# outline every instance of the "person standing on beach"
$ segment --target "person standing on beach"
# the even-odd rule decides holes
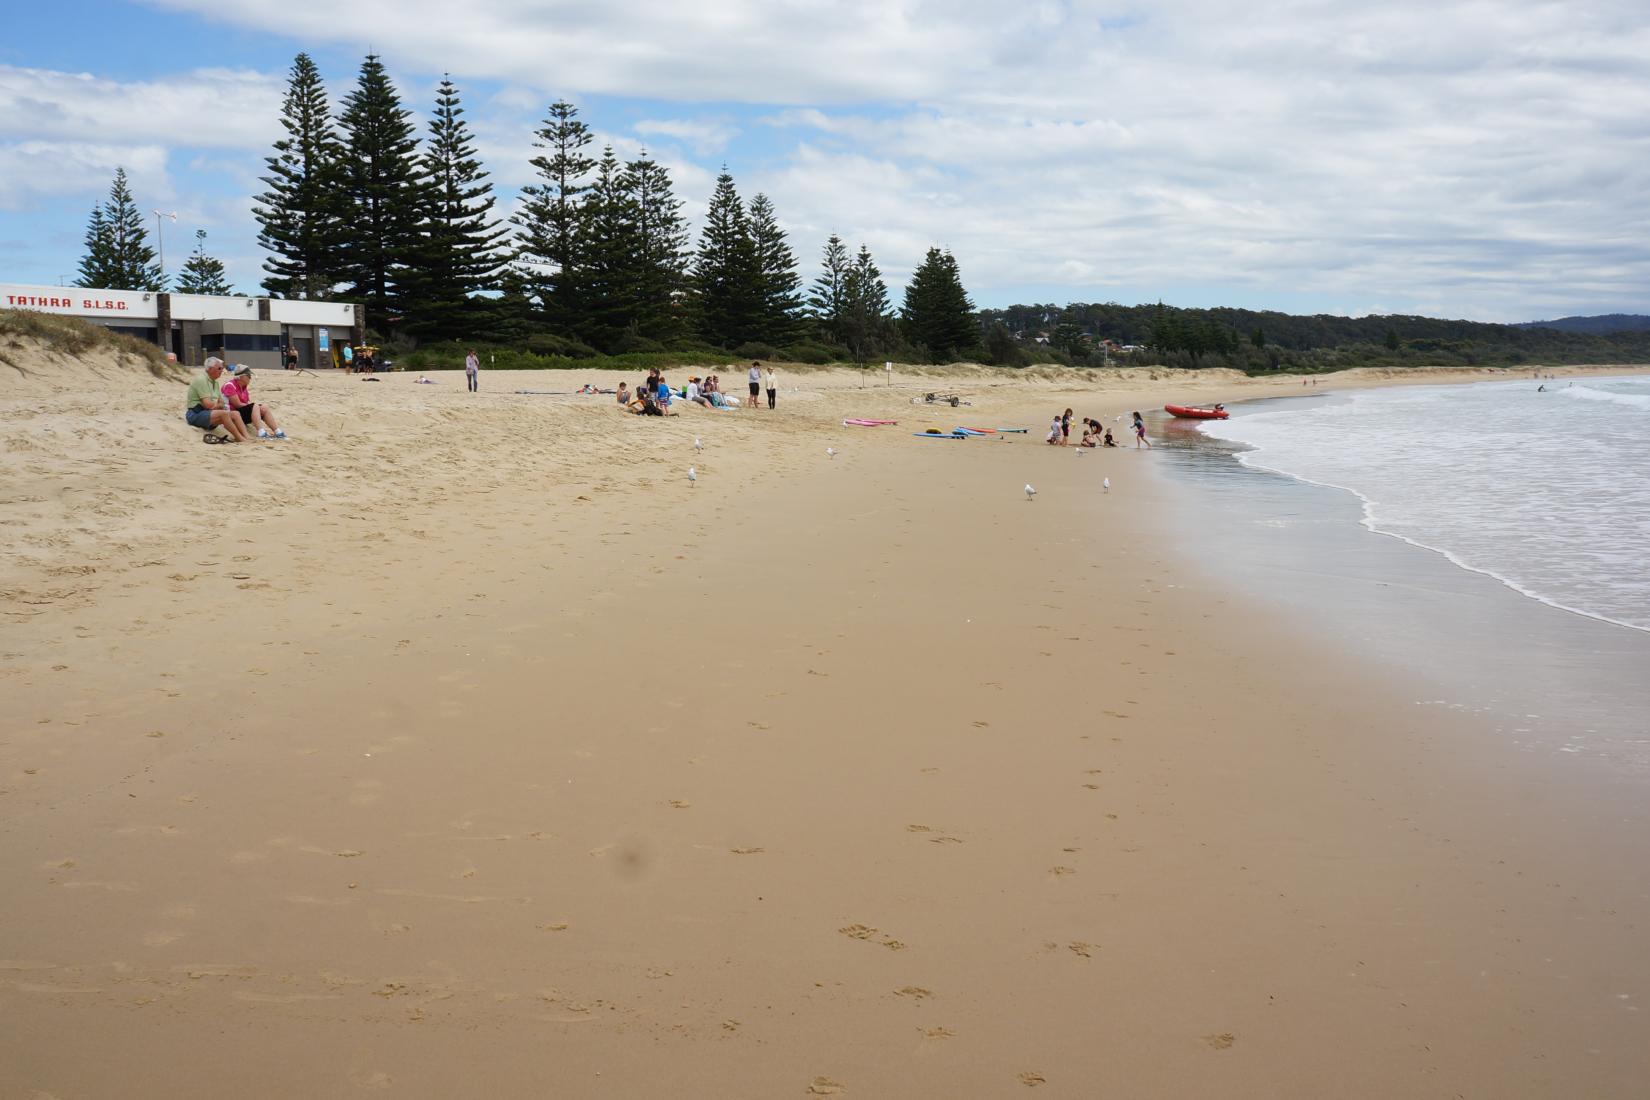
[[[1136,438],[1136,450],[1143,445],[1149,450],[1152,446],[1147,437],[1142,415],[1136,410],[1133,414],[1133,428]]]
[[[759,362],[753,361],[748,372],[748,381],[749,403],[750,407],[757,407],[758,399],[760,395],[762,378]]]
[[[770,365],[765,369],[764,378],[768,407],[771,411],[776,408],[777,379],[777,371]]]
[[[476,351],[472,348],[467,355],[465,362],[468,390],[473,393],[478,391],[479,360]]]
[[[1060,419],[1061,434],[1060,445],[1065,446],[1069,443],[1070,424],[1073,414],[1073,410],[1068,407]]]

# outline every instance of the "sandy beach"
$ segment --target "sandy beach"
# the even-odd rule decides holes
[[[1153,371],[784,370],[778,408],[628,418],[605,396],[516,394],[616,383],[621,375],[484,372],[472,397],[458,372],[362,378],[258,373],[252,394],[277,406],[293,442],[207,448],[181,420],[182,385],[110,356],[77,363],[14,353],[23,368],[0,366],[0,876],[0,1095],[37,1098],[277,1096],[803,1096],[1638,1097],[1650,1089],[1647,782],[1507,752],[1484,718],[1418,707],[1412,685],[1187,565],[1165,508],[1175,486],[1115,423],[1120,448],[1077,457],[1040,439],[1057,407],[1111,420],[1133,409],[1301,392],[1301,380]],[[1318,390],[1527,374],[1347,372]],[[910,433],[960,424],[1030,428],[1009,440],[921,441]],[[912,404],[926,392],[962,393],[967,408]],[[898,418],[897,427],[845,428],[843,417]]]

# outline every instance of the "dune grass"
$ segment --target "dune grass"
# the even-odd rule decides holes
[[[30,373],[23,363],[24,353],[34,347],[63,357],[79,358],[101,351],[111,353],[118,362],[139,362],[156,378],[175,381],[186,372],[167,359],[159,347],[81,319],[16,309],[0,309],[0,361],[26,376]]]

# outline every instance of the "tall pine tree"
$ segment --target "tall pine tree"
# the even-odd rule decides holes
[[[581,260],[579,314],[575,331],[581,340],[596,347],[611,350],[631,323],[635,313],[635,280],[638,246],[634,203],[623,168],[608,145],[597,164],[594,179],[582,201],[575,249]]]
[[[814,283],[808,298],[809,309],[827,339],[837,342],[844,342],[845,284],[850,267],[847,249],[839,236],[833,233],[824,246],[820,274]]]
[[[958,354],[977,345],[980,337],[973,315],[973,307],[962,285],[958,266],[950,253],[932,247],[907,286],[901,316],[909,340],[924,347],[934,363],[953,362]]]
[[[142,217],[133,199],[124,169],[117,167],[107,202],[93,210],[85,239],[86,253],[80,263],[78,286],[90,288],[159,291],[164,289],[164,280],[155,259],[154,249],[149,248]]]
[[[758,193],[751,201],[749,209],[750,234],[756,263],[756,277],[759,308],[758,333],[761,341],[778,346],[793,343],[799,332],[802,300],[799,290],[800,279],[796,271],[796,262],[785,233],[778,223],[771,201],[765,194]]]
[[[714,345],[732,349],[760,338],[763,308],[757,257],[746,212],[729,173],[724,170],[718,177],[708,208],[689,282],[696,327],[701,336]]]
[[[489,302],[477,301],[478,292],[496,289],[504,257],[501,242],[506,232],[491,214],[494,202],[491,185],[475,153],[456,86],[445,76],[437,92],[436,107],[423,157],[424,207],[416,254],[402,279],[408,331],[426,340],[459,340],[490,329]]]
[[[214,295],[228,295],[232,293],[232,289],[227,281],[224,267],[221,261],[205,253],[206,230],[198,229],[195,234],[197,246],[181,270],[176,285],[176,292],[187,294]]]
[[[85,252],[78,266],[79,276],[75,285],[86,288],[112,288],[112,280],[118,278],[114,257],[114,248],[110,228],[105,218],[103,205],[99,203],[93,205],[84,239]]]
[[[679,339],[684,330],[681,299],[685,279],[689,231],[680,211],[683,203],[675,197],[668,170],[644,153],[626,166],[625,185],[631,200],[634,223],[633,283],[634,291],[632,324],[641,336],[666,344]]]
[[[270,255],[264,262],[264,290],[275,296],[308,299],[328,297],[344,278],[344,191],[345,153],[334,126],[325,87],[316,66],[306,53],[299,53],[293,63],[281,119],[286,136],[274,143],[274,154],[266,159],[268,174],[260,179],[269,189],[255,199],[254,214],[260,226],[259,243]]]
[[[583,151],[594,140],[587,125],[577,119],[578,109],[569,102],[560,101],[550,106],[544,125],[535,132],[534,146],[545,151],[529,161],[541,181],[522,188],[522,207],[512,220],[520,229],[520,258],[532,266],[533,281],[549,324],[566,332],[576,327],[579,315],[580,265],[576,250],[579,234],[579,204],[590,185],[585,180],[597,163]]]
[[[843,278],[842,338],[856,362],[863,364],[870,356],[886,347],[889,305],[886,286],[868,248],[862,244],[852,266],[845,271]]]
[[[366,56],[355,87],[345,99],[340,121],[345,135],[347,162],[344,178],[348,206],[347,293],[350,298],[365,305],[369,325],[387,334],[392,324],[400,324],[405,312],[402,278],[409,265],[416,264],[421,243],[419,233],[426,188],[410,113],[405,110],[377,55]]]

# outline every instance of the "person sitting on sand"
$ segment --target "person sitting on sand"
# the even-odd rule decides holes
[[[621,407],[625,407],[629,405],[631,401],[631,395],[626,383],[621,382],[618,387],[616,393],[616,401]]]
[[[1091,448],[1098,446],[1100,438],[1097,428],[1090,426],[1086,426],[1078,447]]]
[[[257,428],[257,438],[287,440],[287,435],[279,426],[269,406],[252,401],[249,394],[249,387],[253,373],[252,367],[243,365],[237,367],[231,380],[223,385],[222,392],[230,408],[238,414],[244,424],[249,424]]]
[[[209,432],[214,428],[222,428],[234,442],[251,441],[251,436],[239,414],[229,409],[220,389],[220,382],[224,369],[223,359],[212,357],[206,360],[203,373],[190,382],[186,395],[186,422],[193,427]]]
[[[1051,423],[1050,433],[1046,438],[1046,443],[1053,445],[1059,445],[1062,440],[1062,419],[1061,415],[1057,413]]]
[[[1110,430],[1107,429],[1104,434],[1102,446],[1107,447],[1116,447],[1117,445]]]

